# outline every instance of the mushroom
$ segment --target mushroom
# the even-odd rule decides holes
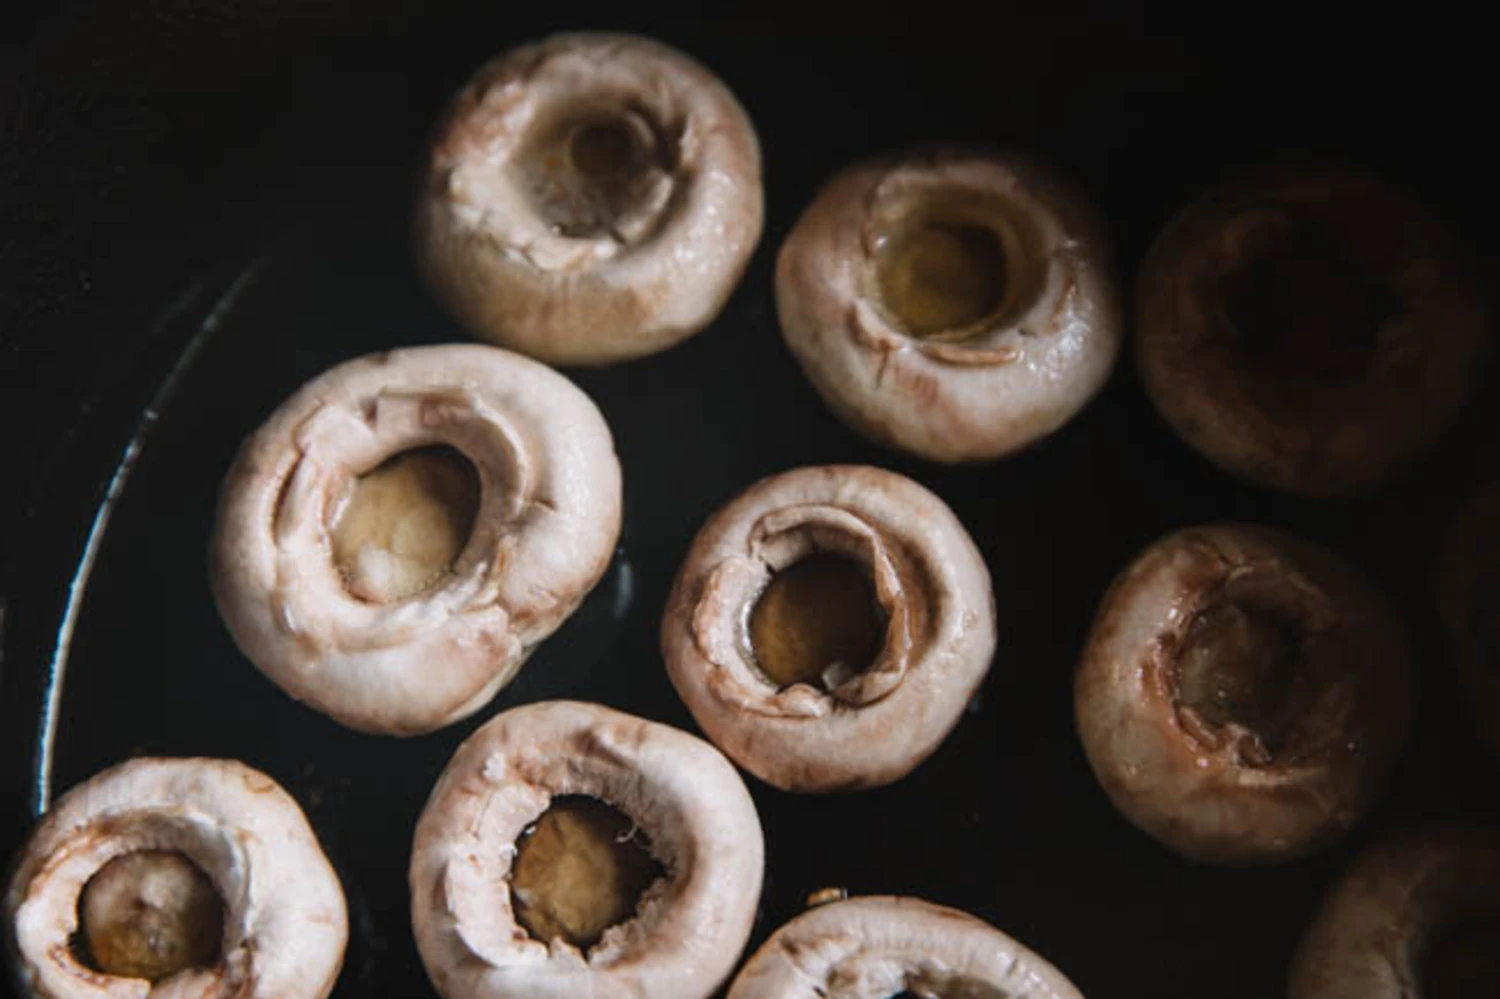
[[[1335,840],[1360,820],[1385,782],[1411,722],[1412,668],[1405,635],[1392,608],[1356,572],[1329,552],[1278,530],[1250,525],[1222,524],[1178,530],[1153,544],[1117,577],[1107,592],[1089,634],[1076,678],[1075,703],[1078,731],[1093,771],[1116,807],[1135,825],[1191,860],[1224,863],[1272,863],[1307,854]]]
[[[512,678],[531,651],[568,617],[607,569],[621,526],[621,477],[608,427],[590,399],[563,376],[524,357],[482,345],[448,345],[401,350],[351,361],[329,370],[294,394],[244,443],[224,484],[210,560],[212,584],[221,614],[244,654],[288,693],[356,730],[402,735],[431,731],[475,712]]]
[[[20,982],[37,999],[162,999],[235,996],[244,999],[322,999],[330,994],[341,967],[347,938],[347,918],[342,888],[297,803],[268,776],[234,760],[137,758],[103,771],[62,796],[32,832],[21,851],[6,896],[6,914]]]
[[[934,461],[984,461],[1012,453],[1057,430],[1078,412],[1106,381],[1120,347],[1122,323],[1120,298],[1109,274],[1102,222],[1083,197],[1040,166],[1012,154],[942,149],[867,161],[848,168],[827,185],[802,215],[781,249],[776,270],[776,298],[784,338],[814,387],[841,419],[875,441]]]
[[[869,896],[825,904],[805,912],[776,931],[744,967],[729,990],[728,999],[964,999],[1080,999],[1083,995],[1061,972],[1022,944],[967,913],[914,898]]]
[[[985,563],[957,517],[937,496],[905,477],[871,466],[821,466],[794,470],[759,481],[713,517],[699,533],[678,573],[661,625],[663,653],[671,681],[708,737],[741,766],[780,789],[809,792],[868,788],[896,781],[929,756],[952,729],[989,669],[996,643],[994,600]]]
[[[1327,169],[1265,171],[1210,191],[1180,213],[1155,242],[1140,273],[1137,296],[1136,360],[1152,401],[1177,434],[1216,465],[1248,481],[1311,497],[1336,497],[1372,490],[1426,454],[1474,394],[1493,346],[1488,309],[1450,234],[1424,207],[1390,184],[1361,171]]]
[[[1500,757],[1500,483],[1494,483],[1474,495],[1460,512],[1447,533],[1439,570],[1439,608],[1448,644],[1466,689],[1465,701],[1477,722],[1478,731],[1495,753]]]
[[[482,67],[451,102],[431,144],[416,212],[417,252],[429,284],[446,308],[475,335],[555,364],[605,364],[659,352],[704,329],[723,308],[761,234],[763,209],[759,144],[750,120],[724,83],[684,54],[650,39],[618,34],[563,34],[510,51]]]
[[[1462,826],[1434,826],[1383,840],[1363,853],[1332,889],[1303,938],[1291,970],[1288,999],[1491,999],[1500,994],[1500,831]]]
[[[727,978],[747,941],[759,898],[764,862],[763,836],[755,806],[734,768],[713,747],[684,732],[596,705],[558,701],[526,705],[499,714],[464,741],[441,776],[417,825],[410,869],[413,926],[420,954],[435,987],[445,999],[614,999],[647,995],[654,999],[706,999]]]

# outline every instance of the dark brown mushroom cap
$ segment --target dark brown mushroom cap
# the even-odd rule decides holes
[[[30,835],[19,856],[6,898],[6,917],[20,980],[39,999],[165,999],[190,996],[217,999],[322,999],[330,993],[341,968],[347,936],[347,918],[342,888],[297,803],[270,776],[229,760],[137,758],[101,772],[60,797]],[[70,943],[78,927],[79,899],[90,879],[115,858],[152,849],[182,853],[211,880],[225,906],[224,934],[220,957],[213,967],[183,971],[157,983],[108,975],[80,963]]]
[[[1076,724],[1091,765],[1106,794],[1132,823],[1185,856],[1205,862],[1250,863],[1282,861],[1316,850],[1341,836],[1362,817],[1383,785],[1409,728],[1413,690],[1409,649],[1400,620],[1384,599],[1349,566],[1319,547],[1270,528],[1226,524],[1183,529],[1156,542],[1121,573],[1106,592],[1085,646],[1075,684]],[[1208,719],[1185,701],[1181,664],[1197,622],[1225,603],[1264,608],[1293,631],[1300,648],[1297,670],[1282,686],[1261,730],[1240,720]]]
[[[999,997],[1010,999],[1083,999],[1076,987],[1045,959],[983,921],[958,910],[911,898],[870,896],[827,904],[809,910],[778,929],[746,964],[729,991],[728,999],[886,999],[902,992],[956,999]]]
[[[986,565],[961,523],[941,499],[910,479],[875,467],[820,466],[794,470],[761,480],[725,507],[701,529],[679,571],[662,623],[662,649],[672,683],[710,739],[744,768],[777,787],[803,792],[875,787],[901,778],[933,752],[956,723],[990,667],[996,643],[994,600]],[[748,633],[749,611],[776,572],[816,551],[836,552],[866,567],[887,620],[884,644],[871,667],[826,692],[803,682],[781,689],[756,667]]]
[[[1500,757],[1500,484],[1493,484],[1474,495],[1456,517],[1445,538],[1438,580],[1439,608],[1449,649],[1466,689],[1464,700],[1476,720],[1479,733],[1495,753]]]
[[[1137,289],[1135,355],[1145,386],[1162,416],[1187,443],[1233,475],[1292,493],[1322,497],[1359,493],[1387,481],[1428,452],[1477,390],[1494,347],[1490,311],[1450,234],[1420,203],[1378,177],[1350,170],[1264,171],[1210,191],[1182,211],[1157,238],[1140,272]]]
[[[873,440],[929,459],[950,462],[988,460],[1017,450],[1058,429],[1087,403],[1109,377],[1122,338],[1122,305],[1108,268],[1102,222],[1083,197],[1036,164],[1013,154],[941,149],[869,161],[852,166],[833,179],[806,209],[782,247],[777,261],[776,296],[783,336],[814,387],[839,417]],[[1004,302],[972,326],[928,337],[909,335],[883,304],[874,279],[881,248],[903,228],[930,218],[993,229],[1005,257]]]
[[[1426,994],[1424,964],[1443,936],[1470,923],[1500,927],[1500,831],[1479,828],[1440,826],[1386,839],[1365,851],[1330,891],[1301,942],[1290,973],[1288,999],[1421,999]]]
[[[577,33],[559,35],[509,51],[482,67],[451,102],[433,140],[415,215],[418,259],[433,291],[466,328],[480,337],[555,364],[605,364],[660,351],[704,329],[724,306],[759,239],[763,218],[760,151],[752,123],[726,85],[685,54],[653,40],[621,34]],[[564,232],[539,209],[528,171],[546,179],[556,164],[525,168],[538,137],[575,117],[600,115],[622,122],[651,161],[628,215],[598,234]]]

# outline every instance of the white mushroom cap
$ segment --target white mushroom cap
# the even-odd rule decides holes
[[[724,83],[688,56],[650,39],[618,34],[563,34],[510,51],[481,68],[452,101],[432,143],[415,217],[419,259],[432,289],[460,321],[478,336],[553,363],[603,364],[645,355],[671,346],[706,327],[726,303],[762,231],[763,209],[759,144],[749,118]],[[525,159],[539,135],[577,116],[601,115],[622,121],[657,164],[631,211],[602,235],[561,233],[540,211],[526,181]]]
[[[347,939],[347,918],[341,886],[297,803],[266,774],[229,760],[138,758],[105,770],[62,796],[33,831],[21,854],[5,900],[21,980],[40,999],[229,999],[321,999],[329,994],[340,971]],[[104,974],[78,962],[69,943],[78,926],[78,900],[90,878],[118,856],[149,850],[177,851],[193,862],[210,879],[226,907],[221,958],[213,968],[186,970],[156,983]]]
[[[1083,999],[1079,990],[1045,959],[983,921],[958,910],[911,898],[870,896],[836,902],[811,909],[777,930],[743,968],[729,991],[728,999],[887,999],[905,990],[950,999]]]
[[[710,745],[684,732],[596,705],[560,701],[533,704],[503,712],[474,733],[458,750],[436,785],[416,829],[410,872],[414,931],[422,959],[437,990],[448,999],[705,999],[729,976],[747,940],[759,900],[764,860],[763,836],[755,806],[735,769]],[[565,941],[539,942],[517,923],[507,884],[518,838],[562,795],[590,795],[615,807],[639,825],[667,873],[643,895],[634,918],[611,927],[587,954]]]
[[[901,778],[931,754],[954,726],[990,667],[996,644],[994,600],[987,567],[961,523],[941,499],[910,479],[872,466],[822,466],[794,470],[760,481],[715,515],[698,534],[678,574],[662,623],[663,654],[672,683],[710,739],[745,769],[785,790],[822,791],[878,786]],[[825,692],[803,682],[780,690],[756,665],[748,633],[748,613],[777,571],[819,550],[839,553],[865,566],[888,620],[883,648],[869,668]]]
[[[512,678],[530,652],[568,617],[606,570],[621,528],[621,476],[608,427],[592,401],[565,377],[524,357],[482,345],[450,345],[400,350],[350,361],[326,372],[293,394],[243,445],[225,481],[211,553],[211,577],[220,612],[245,655],[288,693],[355,729],[394,734],[425,733],[475,712]],[[329,553],[329,523],[353,479],[405,449],[440,443],[459,449],[479,473],[482,495],[472,534],[444,584],[402,602],[370,603],[351,595]]]
[[[951,462],[996,459],[1054,432],[1076,414],[1107,381],[1122,339],[1122,304],[1109,272],[1101,220],[1081,196],[1039,167],[1013,155],[942,150],[860,163],[835,177],[804,212],[779,252],[776,277],[777,305],[785,341],[824,400],[844,421],[873,440],[933,460]],[[909,336],[882,302],[873,277],[878,250],[903,226],[925,219],[933,202],[945,203],[936,220],[994,228],[1006,257],[1005,304],[976,328],[925,338]]]
[[[1500,483],[1494,483],[1472,496],[1450,526],[1444,544],[1438,579],[1439,608],[1450,651],[1466,689],[1465,703],[1477,722],[1478,732],[1495,754],[1500,757]]]

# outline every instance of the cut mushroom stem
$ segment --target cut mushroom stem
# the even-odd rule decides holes
[[[884,641],[886,615],[879,603],[867,570],[851,559],[827,553],[813,553],[774,574],[751,612],[749,626],[751,647],[758,667],[782,689],[798,683],[815,683],[830,691],[872,665]]]
[[[218,961],[223,933],[224,904],[209,878],[183,854],[170,851],[146,850],[122,856],[109,862],[89,880],[80,899],[78,917],[87,957],[91,966],[108,975],[158,981],[190,968],[207,968]]]

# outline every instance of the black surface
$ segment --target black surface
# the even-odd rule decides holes
[[[455,8],[419,13],[382,1],[351,18],[334,4],[304,5],[296,21],[258,5],[208,16],[168,4],[80,6],[43,26],[0,93],[6,123],[3,249],[4,513],[3,820],[0,847],[9,853],[25,829],[45,665],[91,516],[148,400],[225,289],[255,261],[259,265],[151,424],[88,581],[63,699],[54,778],[59,790],[133,753],[230,755],[269,771],[302,801],[345,882],[354,922],[341,997],[429,994],[409,933],[405,871],[410,833],[429,786],[460,739],[496,709],[545,697],[585,698],[691,728],[660,667],[656,629],[673,571],[702,520],[757,476],[803,463],[868,460],[912,475],[946,498],[975,535],[995,577],[1001,650],[978,703],[931,761],[893,788],[833,798],[794,797],[751,783],[768,835],[767,889],[753,947],[819,887],[915,894],[976,912],[1042,952],[1092,996],[1279,995],[1289,953],[1320,891],[1372,832],[1418,817],[1497,817],[1496,773],[1455,709],[1456,691],[1434,635],[1430,568],[1438,531],[1467,487],[1496,472],[1494,391],[1424,468],[1367,500],[1316,505],[1233,484],[1186,450],[1152,413],[1127,365],[1081,418],[1032,452],[992,466],[947,469],[882,452],[842,428],[819,404],[778,337],[771,299],[771,259],[792,221],[822,181],[853,157],[931,138],[992,139],[1040,151],[1090,190],[1113,225],[1124,276],[1175,207],[1229,170],[1268,159],[1330,154],[1369,164],[1410,185],[1459,225],[1490,269],[1498,204],[1479,109],[1491,75],[1460,24],[1434,49],[1403,33],[1375,41],[1287,34],[1280,24],[1203,26],[1055,9],[973,24],[933,6],[919,24],[872,9],[855,21],[777,4],[706,20]],[[485,56],[551,27],[636,27],[685,47],[725,77],[756,120],[766,157],[768,229],[745,280],[718,323],[682,347],[639,363],[573,374],[609,418],[626,475],[626,517],[619,558],[597,592],[480,717],[422,739],[359,736],[288,700],[239,656],[213,610],[203,566],[215,492],[237,442],[306,377],[357,353],[459,337],[414,276],[405,227],[420,140],[447,93]],[[1310,861],[1264,870],[1195,868],[1128,827],[1094,784],[1072,730],[1070,676],[1084,630],[1108,578],[1139,548],[1172,526],[1222,517],[1268,521],[1321,540],[1372,572],[1407,608],[1422,654],[1420,733],[1380,811],[1348,842]]]

